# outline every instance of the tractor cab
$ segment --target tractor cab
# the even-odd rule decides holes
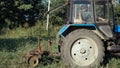
[[[116,24],[112,22],[114,21],[113,18],[113,5],[111,0],[70,0],[70,13],[68,24],[70,25],[68,26],[64,29],[64,28],[59,31],[59,35],[65,36],[66,35],[70,32],[68,32],[66,34],[67,28],[68,29],[70,30],[68,31],[72,30],[77,29],[75,28],[79,29],[80,28],[92,30],[96,30],[95,33],[96,33],[103,39],[113,38],[115,36],[114,33],[114,26],[112,25]],[[70,24],[75,24],[73,25]]]
[[[112,5],[111,0],[73,0],[69,3],[71,3],[70,6],[71,4],[71,9],[70,22],[75,23],[82,23],[80,24],[87,23],[99,23],[102,22],[100,23],[104,22],[106,23],[110,20],[111,21],[113,21],[112,18],[113,20]]]

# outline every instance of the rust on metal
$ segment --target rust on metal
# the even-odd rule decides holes
[[[58,57],[60,55],[55,54],[52,54],[51,51],[51,47],[50,46],[52,45],[52,41],[50,40],[48,40],[47,49],[48,50],[43,50],[43,49],[40,44],[40,37],[38,37],[38,47],[37,48],[30,51],[23,56],[24,60],[25,58],[25,63],[26,61],[29,65],[34,67],[38,65],[39,64],[39,60],[45,56],[52,56],[54,58]]]

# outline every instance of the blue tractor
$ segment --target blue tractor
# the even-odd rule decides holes
[[[106,52],[108,52],[114,54],[120,55],[120,26],[118,26],[118,22],[117,24],[114,19],[114,14],[113,5],[114,5],[112,0],[69,0],[69,19],[66,25],[63,26],[58,33],[61,38],[60,52],[63,60],[68,67],[69,68],[91,68],[99,66],[103,61],[106,54]]]

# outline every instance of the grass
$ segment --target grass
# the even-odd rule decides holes
[[[2,33],[0,36],[0,68],[32,68],[29,65],[25,64],[22,63],[22,55],[23,55],[33,49],[37,48],[38,42],[37,37],[40,36],[41,40],[40,42],[42,47],[46,50],[47,48],[47,40],[50,39],[54,42],[53,43],[51,47],[53,53],[57,52],[57,46],[55,45],[55,41],[56,35],[59,29],[59,27],[56,28],[52,26],[49,27],[53,29],[49,29],[49,33],[47,30],[46,32],[45,25],[43,24],[38,23],[36,26],[26,29],[21,27],[18,28],[13,30],[6,30],[6,32]],[[60,63],[52,62],[50,63],[49,63],[45,66],[40,64],[38,67],[35,68],[52,68],[58,66],[56,65]],[[48,65],[49,64],[51,65]]]
[[[33,68],[28,65],[23,63],[22,58],[23,55],[33,49],[37,47],[38,43],[37,42],[37,38],[39,35],[41,39],[40,43],[42,44],[40,45],[44,47],[44,49],[48,48],[46,47],[47,43],[47,40],[50,39],[54,42],[53,43],[51,47],[53,53],[57,52],[56,39],[56,35],[60,27],[56,27],[50,26],[49,32],[48,33],[45,29],[45,25],[43,24],[38,23],[36,26],[26,29],[21,27],[18,28],[13,30],[7,30],[3,33],[0,36],[0,68]],[[102,66],[100,67],[103,68],[120,68],[120,58],[118,57],[107,56],[105,61],[106,63]],[[37,66],[36,68],[65,68],[64,63],[61,59],[59,62],[54,62],[56,61],[49,62],[49,60],[46,60],[46,65],[43,65],[42,63]]]

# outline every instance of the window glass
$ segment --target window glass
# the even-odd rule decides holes
[[[76,3],[78,4],[74,4],[73,7],[73,22],[76,23],[91,23],[93,19],[92,20],[93,15],[92,17],[93,13],[92,15],[91,4],[90,3],[86,3],[80,4],[82,3]]]
[[[113,11],[112,4],[109,3],[109,16],[108,16],[111,21],[113,21]]]
[[[104,22],[108,20],[109,18],[110,20],[111,15],[109,14],[111,14],[110,10],[111,11],[109,7],[111,6],[107,4],[107,2],[102,3],[104,2],[96,2],[95,6],[96,16],[96,20],[97,22],[102,21]]]

